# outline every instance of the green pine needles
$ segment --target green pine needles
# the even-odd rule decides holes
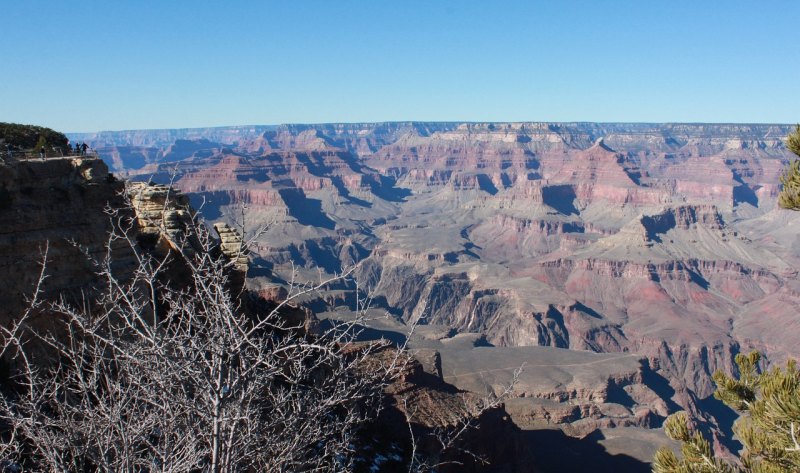
[[[57,148],[66,153],[69,151],[69,141],[65,135],[48,128],[30,125],[26,125],[0,122],[0,151],[6,151],[6,147],[9,146],[15,150],[33,150],[38,151],[43,145],[48,151],[52,148]]]
[[[796,155],[800,156],[800,125],[797,125],[795,131],[789,134],[787,138],[787,148]]]
[[[689,426],[689,419],[686,413],[682,411],[672,415],[665,421],[664,428],[668,437],[681,442],[681,459],[669,448],[663,447],[656,452],[652,470],[657,473],[726,473],[735,471],[728,465],[715,458],[710,443],[698,432]]]
[[[759,353],[753,352],[747,355],[740,354],[735,357],[740,373],[738,378],[730,377],[720,372],[715,373],[713,377],[718,386],[715,397],[742,414],[734,427],[735,434],[744,447],[740,453],[739,462],[728,462],[715,458],[710,443],[689,425],[689,418],[685,412],[679,412],[667,418],[664,425],[666,434],[671,438],[681,442],[681,457],[666,447],[659,450],[654,458],[653,471],[659,473],[791,473],[800,471],[800,372],[794,360],[789,360],[784,369],[776,368],[760,374],[757,366],[760,360]]]
[[[780,178],[783,188],[779,196],[778,201],[779,206],[786,209],[795,210],[800,210],[800,159],[795,159],[788,167],[785,172]],[[798,125],[794,132],[790,133],[786,141],[787,148],[800,158],[800,125]]]

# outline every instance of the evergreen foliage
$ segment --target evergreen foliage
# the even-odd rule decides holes
[[[3,148],[9,144],[16,150],[37,150],[43,146],[49,151],[55,149],[59,149],[64,153],[68,153],[69,149],[69,141],[65,135],[48,128],[31,125],[16,124],[0,122],[0,142]]]
[[[796,130],[788,135],[787,140],[787,148],[796,155],[800,156],[800,125],[797,125]]]
[[[681,441],[681,460],[671,449],[663,448],[657,451],[654,462],[654,472],[661,473],[726,473],[734,471],[730,466],[714,458],[713,452],[710,444],[701,434],[690,427],[688,417],[685,412],[678,412],[667,419],[664,425],[665,431],[670,439]]]
[[[778,203],[783,208],[793,210],[800,210],[800,159],[795,159],[787,168],[785,173],[780,178],[783,188],[779,196]],[[794,132],[790,133],[786,141],[787,148],[800,158],[800,125],[798,125]]]
[[[742,414],[734,427],[734,432],[743,445],[738,463],[731,463],[715,458],[709,442],[689,426],[689,420],[685,411],[674,414],[665,421],[665,432],[671,438],[681,442],[681,458],[666,447],[659,450],[654,459],[653,469],[654,473],[787,473],[800,471],[800,372],[794,360],[789,360],[783,369],[778,368],[762,373],[758,370],[760,356],[756,351],[746,355],[740,354],[735,357],[740,373],[738,378],[728,376],[720,372],[715,373],[713,377],[718,386],[714,396]]]

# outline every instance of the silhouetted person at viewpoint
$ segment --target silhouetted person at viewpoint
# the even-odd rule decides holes
[[[88,148],[88,146],[84,141],[81,146],[81,155],[84,156],[86,155],[86,152]]]

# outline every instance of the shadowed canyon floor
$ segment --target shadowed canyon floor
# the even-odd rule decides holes
[[[558,427],[565,435],[597,440],[608,449],[646,461],[663,438],[653,431],[667,414],[683,408],[704,419],[719,449],[725,447],[730,414],[712,406],[710,374],[719,369],[730,371],[735,353],[758,348],[774,360],[798,355],[800,286],[795,276],[800,254],[800,215],[775,208],[779,174],[790,158],[781,141],[791,127],[767,125],[533,123],[386,123],[312,125],[114,132],[70,136],[94,146],[116,171],[140,180],[174,181],[210,219],[236,223],[243,210],[249,228],[266,227],[255,243],[249,286],[271,294],[297,270],[300,278],[316,278],[356,263],[360,287],[371,290],[374,306],[392,316],[371,321],[368,333],[404,339],[409,325],[419,324],[410,342],[428,370],[460,388],[475,391],[496,390],[509,380],[514,368],[525,365],[507,409],[516,425],[536,436],[537,429]],[[311,303],[318,311],[337,303],[353,305],[352,287],[338,287]]]

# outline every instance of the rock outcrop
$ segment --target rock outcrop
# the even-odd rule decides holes
[[[161,252],[176,251],[180,253],[195,254],[200,248],[193,229],[198,224],[195,219],[194,211],[190,208],[189,199],[181,192],[171,186],[148,183],[131,183],[126,189],[137,220],[136,236],[140,244],[150,249],[156,249]]]
[[[98,281],[98,266],[108,258],[114,275],[123,281],[138,264],[134,250],[142,250],[165,256],[168,251],[191,256],[199,247],[195,229],[199,223],[186,195],[168,186],[140,183],[127,185],[110,174],[106,165],[101,159],[87,157],[13,161],[0,164],[0,257],[0,277],[6,284],[0,295],[0,322],[5,324],[21,314],[34,294],[41,277],[40,299],[62,298],[80,304]],[[236,249],[242,245],[241,236],[231,227],[217,226],[222,254],[232,259],[232,278],[242,287],[248,264],[247,256]],[[113,230],[119,238],[109,238]]]
[[[12,161],[0,165],[0,277],[4,285],[0,295],[0,323],[6,323],[20,314],[34,294],[45,263],[41,297],[48,298],[60,296],[79,300],[84,289],[92,285],[95,271],[90,260],[102,261],[109,250],[114,263],[114,270],[123,277],[134,263],[130,249],[122,240],[110,241],[108,235],[112,227],[112,217],[103,211],[107,208],[120,209],[122,218],[131,217],[124,205],[124,184],[111,176],[102,160],[94,158]]]

